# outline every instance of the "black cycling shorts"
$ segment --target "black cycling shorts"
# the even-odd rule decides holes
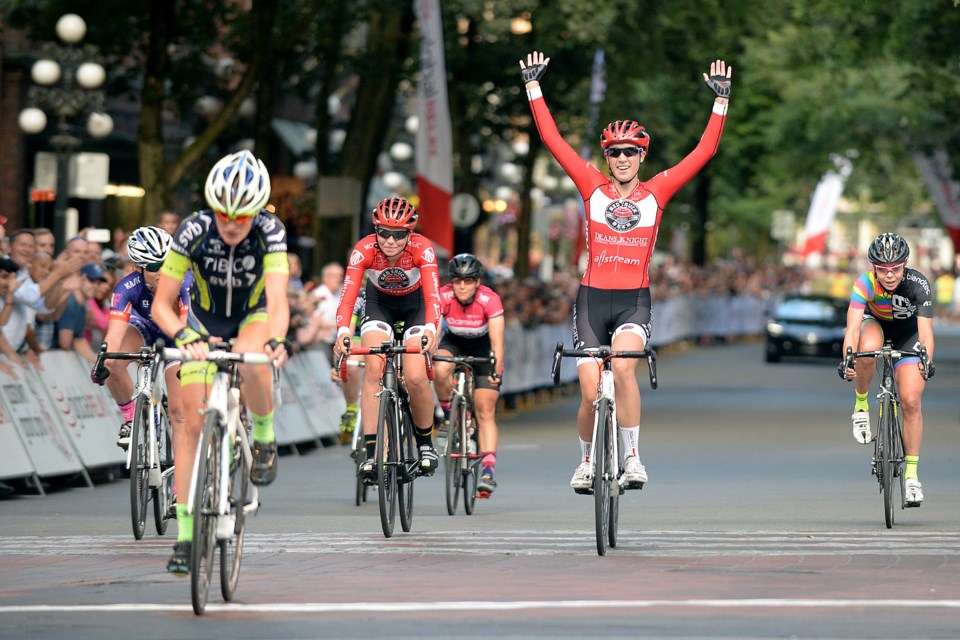
[[[385,294],[375,287],[368,283],[366,290],[366,304],[364,314],[360,324],[361,334],[371,329],[384,332],[393,337],[393,327],[399,322],[404,322],[404,341],[408,338],[412,329],[425,325],[426,312],[423,293],[422,289],[400,296]]]
[[[491,351],[491,343],[488,335],[477,338],[466,338],[447,333],[445,333],[439,345],[439,349],[448,351],[455,356],[488,358]],[[475,376],[475,387],[482,389],[491,389],[499,392],[499,388],[491,383],[488,377],[493,371],[491,365],[487,363],[472,365]]]
[[[644,288],[628,290],[602,289],[581,285],[573,309],[573,343],[575,349],[590,348],[611,345],[613,334],[619,330],[642,334],[645,345],[649,339],[651,327],[651,298],[649,288]]]

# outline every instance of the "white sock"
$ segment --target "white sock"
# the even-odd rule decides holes
[[[637,450],[639,435],[639,425],[632,427],[620,427],[620,440],[624,458],[632,456],[638,456]]]
[[[580,438],[580,442],[582,454],[582,462],[585,462],[589,460],[591,454],[592,442],[585,441]]]

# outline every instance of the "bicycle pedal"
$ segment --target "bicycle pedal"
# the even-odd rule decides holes
[[[905,508],[918,508],[922,506],[922,502],[907,502],[902,506]]]
[[[588,488],[584,489],[574,489],[575,493],[582,495],[593,495],[594,493],[593,489],[591,488]]]

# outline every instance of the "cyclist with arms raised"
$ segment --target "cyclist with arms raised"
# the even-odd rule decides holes
[[[226,156],[215,164],[205,182],[205,198],[211,210],[201,210],[182,222],[174,235],[171,250],[162,268],[152,317],[163,332],[173,336],[177,347],[202,361],[184,362],[180,370],[186,434],[176,442],[176,480],[179,487],[189,487],[198,440],[202,430],[204,397],[216,368],[203,361],[209,351],[208,340],[211,336],[224,341],[236,338],[233,351],[266,353],[279,368],[286,361],[289,308],[287,300],[288,266],[285,228],[278,218],[264,209],[270,197],[270,177],[264,165],[247,150]],[[253,465],[250,479],[257,485],[271,484],[277,473],[277,449],[273,426],[272,372],[265,366],[241,365],[242,391],[253,422]],[[178,541],[167,567],[173,573],[188,572],[192,532],[192,518],[186,518],[188,492],[180,491],[177,497]],[[193,268],[190,311],[185,323],[173,308],[187,270]]]
[[[153,345],[160,337],[169,340],[150,317],[162,266],[171,246],[171,235],[159,227],[145,226],[132,231],[127,241],[128,256],[138,268],[117,282],[112,298],[109,321],[104,339],[110,352],[135,352],[145,345]],[[117,403],[124,421],[118,434],[117,445],[125,449],[129,446],[135,403],[133,399],[133,381],[127,372],[129,361],[112,359],[90,372],[93,382],[106,386]],[[182,433],[184,417],[180,397],[180,385],[177,376],[180,365],[170,361],[165,367],[169,414],[175,433]],[[180,317],[185,318],[189,307],[189,281],[184,280],[174,307]]]
[[[638,174],[651,140],[644,128],[632,119],[612,122],[603,130],[600,141],[611,178],[586,161],[561,137],[543,98],[540,83],[550,59],[535,51],[519,62],[530,106],[542,140],[568,175],[572,178],[584,202],[589,262],[574,305],[573,348],[590,348],[609,344],[615,350],[642,351],[651,336],[651,303],[648,268],[665,206],[675,193],[705,166],[717,149],[724,126],[731,86],[732,69],[722,59],[711,63],[710,74],[703,74],[708,88],[716,95],[707,127],[697,146],[678,164],[642,182]],[[624,487],[638,489],[647,481],[647,473],[637,454],[640,419],[640,393],[635,371],[637,360],[615,359],[613,365],[618,419],[624,456]],[[578,428],[583,459],[570,482],[576,492],[588,492],[593,483],[590,461],[594,403],[596,399],[599,371],[592,358],[577,360],[582,401],[578,413]]]
[[[906,266],[910,251],[907,242],[897,234],[883,233],[870,244],[867,255],[872,266],[871,270],[861,275],[854,283],[849,306],[843,353],[849,347],[856,351],[871,351],[880,349],[886,340],[891,342],[893,348],[916,351],[925,346],[929,360],[928,369],[925,373],[918,357],[906,357],[895,363],[895,374],[902,408],[905,467],[904,476],[904,501],[907,506],[919,506],[923,500],[922,487],[917,473],[923,426],[921,400],[926,378],[934,375],[933,305],[929,281],[922,273]],[[870,444],[874,438],[870,424],[868,393],[875,370],[875,358],[857,358],[852,369],[845,370],[843,361],[837,369],[841,378],[855,381],[855,404],[852,419],[854,440],[862,444]]]
[[[350,321],[364,275],[368,275],[365,312],[360,325],[362,347],[375,347],[393,339],[393,325],[402,321],[405,327],[403,341],[409,347],[421,348],[421,336],[428,337],[423,352],[435,352],[437,344],[437,328],[440,320],[438,299],[439,275],[434,248],[429,239],[413,231],[419,218],[416,208],[403,198],[395,197],[380,201],[371,216],[376,232],[361,239],[351,251],[337,313],[337,337],[334,346],[334,365],[342,354],[349,354],[350,341],[343,338],[352,335]],[[405,355],[403,365],[404,383],[409,395],[419,456],[421,474],[431,476],[436,471],[439,461],[432,442],[434,399],[422,355]],[[376,476],[375,456],[381,357],[366,356],[366,368],[361,391],[361,416],[367,460],[360,466],[359,475],[372,481]]]
[[[474,255],[465,253],[455,256],[449,263],[448,270],[451,282],[440,289],[441,312],[447,326],[440,342],[438,353],[445,355],[476,357],[487,357],[492,350],[496,358],[497,371],[486,364],[474,365],[475,377],[474,408],[479,429],[481,460],[481,477],[477,485],[477,492],[487,498],[496,488],[497,484],[494,476],[498,435],[495,412],[502,380],[504,349],[504,310],[499,294],[479,282],[484,272],[482,264]],[[436,362],[435,387],[445,418],[449,420],[453,363]]]

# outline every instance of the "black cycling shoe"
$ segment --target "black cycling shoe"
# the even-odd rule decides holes
[[[481,498],[488,498],[495,490],[497,486],[497,483],[492,473],[484,473],[481,477],[477,485],[477,495]]]
[[[167,569],[170,573],[182,575],[189,574],[190,561],[192,546],[192,541],[184,541],[175,543],[173,553],[167,564]]]
[[[420,474],[428,477],[433,475],[436,471],[439,465],[439,458],[432,444],[419,445],[419,452]]]
[[[251,482],[255,485],[261,486],[268,485],[273,482],[277,474],[278,461],[277,446],[276,442],[260,442],[254,441],[253,450],[253,466],[251,470]]]
[[[357,475],[358,479],[362,480],[366,483],[372,485],[377,483],[377,470],[375,462],[373,459],[366,459],[358,466]]]
[[[126,451],[129,447],[131,438],[132,424],[131,422],[126,422],[120,426],[116,442],[117,446]]]

